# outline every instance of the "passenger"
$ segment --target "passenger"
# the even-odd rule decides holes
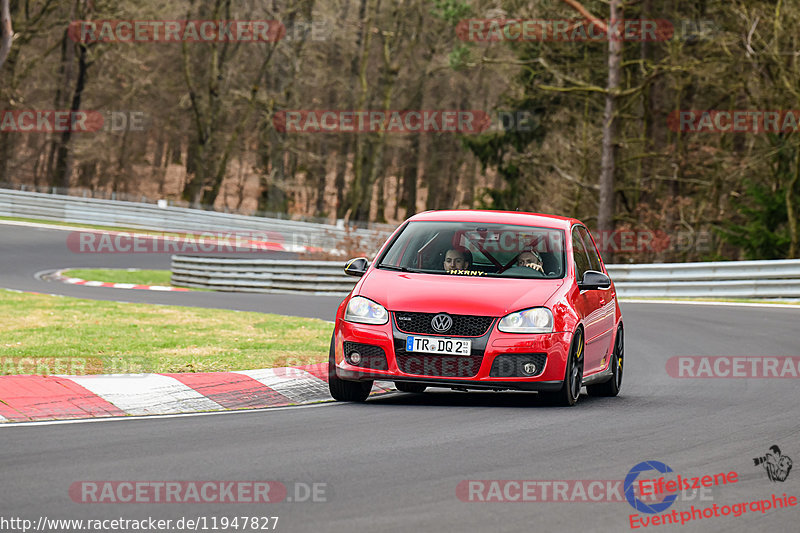
[[[449,272],[455,270],[465,270],[470,268],[472,260],[471,253],[464,248],[459,247],[449,249],[446,253],[443,263],[444,271]]]
[[[539,271],[544,275],[543,262],[540,254],[534,250],[527,250],[519,254],[517,261],[517,266],[527,267]]]

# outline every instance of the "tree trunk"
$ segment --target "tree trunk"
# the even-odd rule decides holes
[[[794,202],[796,193],[795,190],[800,179],[800,143],[798,143],[796,150],[796,160],[795,171],[792,177],[786,185],[785,196],[790,236],[790,246],[788,256],[789,259],[800,258],[798,247],[798,224],[796,207]]]
[[[1,69],[11,49],[14,32],[13,31],[11,15],[10,16],[9,0],[0,0],[0,69]]]
[[[61,60],[59,69],[60,83],[57,87],[54,102],[54,109],[58,110],[62,110],[67,106],[68,102],[69,94],[73,92],[73,86],[72,82],[74,63],[75,45],[72,41],[67,31],[65,30],[62,37],[61,44]],[[56,162],[59,145],[57,138],[53,135],[48,143],[45,157],[44,172],[48,181],[51,186],[56,186],[58,179],[56,171]],[[70,12],[70,18],[73,19],[77,18],[76,11],[76,6],[73,2]]]
[[[313,176],[313,180],[316,190],[316,195],[314,207],[314,212],[315,216],[320,217],[326,216],[327,212],[326,197],[326,189],[329,165],[327,157],[329,153],[329,143],[327,138],[323,138],[320,148],[317,152],[320,156],[313,166],[316,176]]]
[[[353,179],[348,193],[347,204],[348,219],[359,220],[368,220],[370,208],[368,192],[371,169],[369,162],[373,147],[373,134],[365,134],[355,137],[355,153],[353,167]],[[370,100],[368,68],[373,32],[372,33],[373,17],[377,16],[377,0],[362,0],[359,12],[363,38],[355,67],[359,89],[356,109],[364,111]]]
[[[72,171],[73,158],[72,155],[72,133],[71,128],[67,128],[62,134],[58,146],[55,167],[54,182],[59,184],[65,188],[69,188]],[[81,102],[87,79],[89,65],[86,45],[79,45],[78,62],[78,70],[75,89],[73,95],[70,110],[73,114],[77,112],[81,109]]]
[[[611,36],[609,40],[608,65],[608,79],[602,133],[602,143],[601,170],[599,184],[598,230],[602,232],[614,230],[615,196],[614,188],[615,170],[615,139],[617,127],[616,112],[617,98],[620,82],[620,67],[622,51],[622,40],[618,37]],[[610,0],[610,21],[621,20],[620,0]],[[609,261],[613,259],[609,257]]]
[[[350,153],[351,140],[347,140],[344,144],[341,152],[337,153],[336,158],[336,173],[335,178],[336,200],[335,210],[337,219],[343,218],[346,212],[345,195],[347,164]]]
[[[420,144],[420,135],[412,135],[409,153],[413,155],[413,160],[405,165],[403,175],[403,181],[402,204],[406,209],[405,218],[408,218],[416,214],[417,198],[417,185],[419,170],[420,156],[419,152]]]

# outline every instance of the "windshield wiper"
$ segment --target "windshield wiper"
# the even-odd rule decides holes
[[[401,266],[384,264],[380,264],[376,267],[390,270],[403,272],[410,273],[424,273],[437,272],[439,271],[434,271],[423,269],[419,269]]]
[[[411,270],[406,267],[393,265],[384,264],[380,264],[376,267],[395,271],[408,272],[412,272],[412,270]]]

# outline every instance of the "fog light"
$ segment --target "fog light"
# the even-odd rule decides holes
[[[350,354],[350,359],[352,363],[353,364],[358,365],[361,361],[362,359],[361,354],[355,351]]]
[[[523,372],[527,375],[532,375],[536,374],[537,369],[535,364],[531,363],[525,363],[523,366]]]

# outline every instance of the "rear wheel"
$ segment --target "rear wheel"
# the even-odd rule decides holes
[[[567,363],[564,381],[560,390],[555,392],[547,392],[539,393],[544,401],[550,405],[571,406],[575,404],[578,400],[582,386],[583,373],[584,351],[583,333],[582,329],[578,329],[573,338]]]
[[[364,402],[369,395],[374,381],[350,381],[341,379],[336,376],[335,346],[333,336],[331,342],[329,356],[329,361],[328,378],[330,394],[336,401],[360,402]]]
[[[610,364],[612,368],[612,377],[606,382],[590,386],[587,386],[587,392],[590,396],[603,397],[610,397],[617,396],[621,387],[624,364],[624,333],[621,325],[617,331],[614,348]]]
[[[398,391],[408,393],[422,393],[426,390],[427,386],[423,384],[418,383],[400,382],[395,382],[395,386]]]

